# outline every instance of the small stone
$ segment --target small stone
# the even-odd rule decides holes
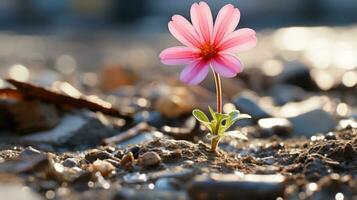
[[[283,71],[283,72],[278,75],[276,82],[292,85],[298,86],[308,91],[313,91],[318,89],[318,87],[310,73],[310,69],[298,62],[291,62],[286,64]]]
[[[129,151],[132,153],[135,159],[138,159],[139,155],[140,147],[138,146],[134,146],[132,147],[131,147]]]
[[[299,115],[295,117],[289,118],[289,120],[292,124],[293,126],[293,134],[297,136],[303,136],[310,137],[316,134],[317,133],[325,133],[334,130],[336,126],[336,122],[332,115],[329,113],[321,109],[316,109]]]
[[[95,149],[93,150],[92,150],[85,155],[85,159],[92,163],[93,162],[99,159],[99,160],[103,160],[111,158],[113,158],[113,156],[109,153],[105,151]]]
[[[33,101],[22,101],[12,105],[8,108],[11,115],[15,121],[16,125],[16,130],[18,133],[25,134],[50,129],[54,127],[59,123],[59,119],[58,112],[56,106],[44,103],[40,101],[35,100]]]
[[[161,163],[161,159],[159,155],[155,152],[150,151],[152,152],[147,152],[140,156],[139,161],[140,164],[145,167],[151,167],[159,165]]]
[[[263,118],[267,118],[271,116],[269,113],[262,108],[261,107],[257,102],[258,98],[253,95],[249,94],[242,94],[234,99],[233,102],[234,104],[241,113],[243,113],[251,115],[253,119],[257,120]]]
[[[178,180],[177,180],[174,178],[162,178],[158,179],[155,183],[155,189],[162,190],[172,191],[176,190],[180,188],[180,184],[179,184]]]
[[[116,131],[111,127],[104,124],[92,113],[81,110],[76,113],[72,112],[65,115],[61,120],[59,124],[50,130],[38,132],[33,134],[24,136],[20,140],[27,144],[50,144],[54,146],[59,146],[64,148],[75,149],[84,149],[90,147],[94,147],[98,145],[103,139],[116,134]]]
[[[125,68],[119,65],[115,64],[111,64],[104,67],[102,71],[102,76],[101,85],[103,90],[108,91],[112,91],[121,87],[129,85],[133,85],[138,79],[138,77],[136,73],[129,68]]]
[[[240,176],[233,174],[212,174],[209,176],[203,176],[203,175],[195,177],[191,184],[188,188],[188,193],[192,199],[236,199],[238,198],[244,200],[261,199],[274,200],[279,197],[283,197],[284,193],[285,185],[285,177],[279,174],[273,175],[244,175]]]
[[[10,173],[34,172],[39,171],[47,169],[50,165],[50,163],[49,159],[47,155],[39,154],[41,155],[37,155],[25,157],[19,157],[16,159],[7,161],[0,164],[0,174],[1,172]]]
[[[131,184],[138,183],[143,183],[147,182],[148,179],[146,174],[142,174],[137,172],[136,173],[132,173],[126,174],[123,178],[124,182]]]
[[[32,156],[39,155],[42,153],[38,150],[33,148],[34,147],[28,146],[30,147],[27,147],[21,152],[19,156],[23,157],[27,157]]]
[[[300,101],[306,99],[307,93],[301,88],[296,86],[284,84],[279,84],[272,87],[269,92],[274,99],[276,104],[281,105],[283,105],[289,102],[296,101]]]
[[[268,137],[275,135],[282,136],[287,136],[291,134],[292,130],[292,125],[287,119],[281,118],[263,118],[258,121],[259,129],[260,127],[262,134],[263,132],[263,136]]]
[[[121,161],[120,160],[120,164],[124,169],[128,169],[132,168],[132,165],[134,161],[135,160],[132,152],[127,153],[124,157],[123,155],[123,157]]]
[[[333,132],[329,132],[325,135],[325,139],[328,140],[336,140],[337,138],[335,133]]]
[[[195,98],[193,94],[189,92],[186,88],[182,87],[175,87],[170,90],[170,94],[166,95],[160,97],[155,105],[155,109],[157,110],[166,117],[170,118],[174,118],[182,116],[191,112],[197,103]]]
[[[179,191],[172,191],[152,190],[147,189],[143,190],[138,190],[126,188],[123,188],[116,193],[112,200],[119,200],[128,199],[137,200],[141,199],[150,200],[188,200],[189,198],[185,192]]]
[[[67,158],[67,159],[63,161],[62,165],[65,167],[71,168],[79,166],[78,165],[78,161],[74,158]]]
[[[107,176],[112,173],[115,169],[115,167],[110,163],[106,161],[100,160],[96,160],[91,166],[92,170],[96,172],[100,172],[104,177]]]

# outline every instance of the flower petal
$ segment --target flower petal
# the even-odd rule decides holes
[[[207,62],[201,61],[196,61],[198,62],[193,62],[186,66],[182,72],[181,71],[180,77],[181,81],[182,81],[188,84],[193,85],[200,84],[198,83],[202,82],[207,75],[209,71],[209,66]]]
[[[183,17],[179,15],[174,15],[168,25],[169,30],[173,36],[183,44],[190,47],[199,48],[200,44],[200,39],[192,25]]]
[[[191,6],[191,12],[190,10],[192,24],[199,36],[206,42],[210,42],[211,40],[213,28],[213,19],[211,11],[208,5],[204,2],[200,2],[199,4],[195,3]]]
[[[226,54],[221,54],[211,61],[213,69],[218,73],[224,77],[230,78],[236,76],[236,74],[241,72],[243,68],[243,67],[239,59],[232,55]]]
[[[232,5],[228,4],[222,8],[221,9],[218,14],[215,23],[213,34],[215,44],[217,44],[227,35],[233,32],[237,26],[239,22],[240,18],[240,11]]]
[[[168,48],[164,50],[160,53],[160,58],[162,63],[168,65],[176,65],[187,64],[193,61],[197,58],[198,58],[198,53],[194,50],[190,48],[182,46],[176,46],[178,47],[174,47]]]
[[[243,51],[248,50],[256,46],[257,42],[256,33],[254,30],[248,28],[244,28],[235,31],[222,40],[222,41],[218,46],[217,48],[221,51]]]

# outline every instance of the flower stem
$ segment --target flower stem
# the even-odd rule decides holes
[[[211,141],[211,149],[212,151],[216,151],[216,149],[218,145],[218,143],[220,139],[219,137],[215,137],[217,138],[213,138]]]
[[[212,69],[214,75],[216,91],[217,105],[217,111],[218,113],[222,113],[222,91],[220,75]]]
[[[217,106],[217,111],[218,113],[222,113],[222,89],[220,75],[216,72],[214,71],[212,67],[211,66],[214,77],[216,90]],[[211,150],[215,152],[218,145],[220,138],[221,137],[216,137],[211,140]],[[219,127],[220,126],[217,126],[217,130]],[[218,134],[217,132],[216,134]]]

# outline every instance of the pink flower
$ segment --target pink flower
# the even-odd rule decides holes
[[[208,73],[210,68],[224,77],[234,77],[238,73],[242,71],[243,67],[238,58],[234,56],[234,53],[247,50],[252,48],[257,44],[256,34],[254,30],[246,28],[235,30],[240,20],[240,11],[231,4],[226,5],[219,11],[214,25],[211,11],[208,5],[204,2],[192,4],[190,13],[192,24],[182,16],[178,15],[174,15],[168,25],[169,30],[174,37],[181,42],[184,46],[171,47],[162,51],[160,55],[161,63],[169,65],[186,65],[179,78],[187,84],[197,84],[204,80]]]

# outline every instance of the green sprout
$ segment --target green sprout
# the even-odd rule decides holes
[[[212,108],[210,107],[209,106],[209,111],[212,117],[211,121],[204,112],[198,109],[193,110],[192,114],[193,114],[196,119],[208,128],[209,132],[207,136],[211,141],[211,148],[214,152],[215,151],[219,142],[222,137],[226,136],[230,136],[245,140],[247,140],[247,137],[241,132],[237,130],[227,131],[233,124],[239,120],[243,119],[247,119],[251,118],[251,116],[246,114],[241,114],[239,110],[234,110],[227,114],[223,114],[218,112],[214,112]]]

